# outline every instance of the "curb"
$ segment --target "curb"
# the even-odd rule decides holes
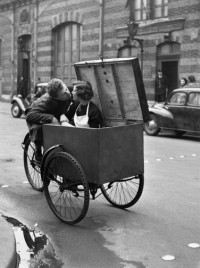
[[[0,236],[1,242],[0,249],[1,263],[1,267],[8,268],[16,268],[17,266],[17,261],[16,242],[15,237],[12,228],[6,220],[1,216],[0,219]]]

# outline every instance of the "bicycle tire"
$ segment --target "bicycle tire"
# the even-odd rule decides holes
[[[112,182],[100,185],[100,190],[101,188],[102,193],[109,203],[118,208],[120,208],[124,209],[132,206],[138,201],[142,194],[144,185],[144,176],[142,175],[138,175],[136,176],[135,176]],[[135,181],[138,180],[138,182]]]
[[[36,162],[34,158],[35,152],[35,147],[34,142],[31,141],[30,137],[29,137],[26,142],[24,148],[24,158],[23,156],[24,163],[24,167],[26,176],[30,184],[34,190],[42,192],[44,188],[43,185],[43,183],[40,172],[40,164]]]
[[[89,188],[84,171],[78,161],[74,157],[69,154],[65,152],[58,152],[53,154],[45,161],[44,166],[43,178],[44,182],[44,190],[47,201],[49,206],[51,210],[57,218],[63,222],[72,225],[77,223],[81,221],[85,216],[88,210],[89,204]]]

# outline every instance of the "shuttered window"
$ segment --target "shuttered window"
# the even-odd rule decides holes
[[[76,23],[68,23],[63,26],[59,27],[54,33],[54,76],[61,79],[66,83],[71,83],[76,77],[74,67],[74,63],[80,61],[80,43],[81,29],[81,25]]]

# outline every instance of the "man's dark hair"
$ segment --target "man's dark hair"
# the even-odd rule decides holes
[[[58,94],[63,88],[64,84],[62,80],[55,78],[53,79],[48,82],[47,89],[50,96],[54,98],[57,98]]]
[[[188,75],[188,79],[190,83],[192,83],[196,82],[195,76],[194,75],[190,75],[189,77]]]

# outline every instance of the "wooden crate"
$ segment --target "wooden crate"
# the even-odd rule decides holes
[[[135,175],[143,174],[144,170],[143,149],[143,124],[135,124],[126,126],[108,127],[99,129],[73,128],[49,125],[43,125],[44,145],[45,151],[56,144],[63,144],[64,150],[69,153],[78,160],[84,170],[88,181],[99,184]]]
[[[124,178],[135,175],[143,174],[144,170],[143,147],[143,122],[149,121],[149,113],[143,81],[140,69],[138,58],[128,58],[126,59],[115,59],[80,62],[75,64],[75,68],[78,79],[88,81],[92,84],[94,95],[93,100],[102,112],[106,128],[99,129],[86,129],[47,125],[43,125],[44,141],[44,145],[45,151],[56,144],[63,144],[64,150],[76,158],[83,168],[86,174],[88,181],[99,184]]]

